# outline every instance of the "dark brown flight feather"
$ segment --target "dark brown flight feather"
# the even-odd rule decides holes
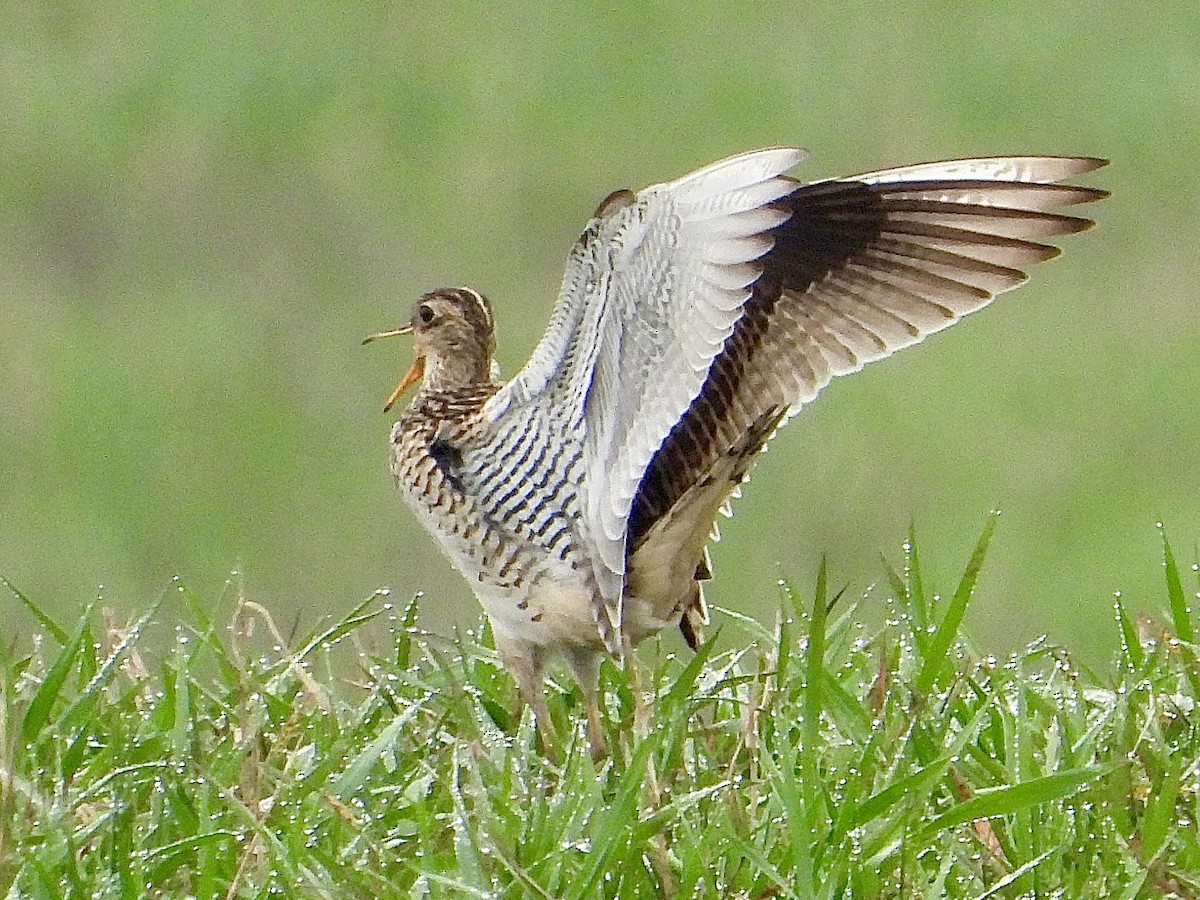
[[[994,294],[1017,286],[1027,278],[1020,267],[1057,256],[1058,248],[1032,240],[1083,231],[1093,223],[1089,219],[1048,212],[1049,208],[1100,200],[1108,192],[1069,185],[979,180],[943,180],[870,183],[850,179],[802,185],[774,205],[789,212],[789,218],[773,230],[774,246],[757,262],[762,271],[728,341],[712,365],[702,389],[652,459],[634,499],[628,534],[628,553],[634,553],[660,518],[772,407],[796,409],[813,398],[829,379],[917,341],[989,301]],[[1074,160],[1074,175],[1100,167],[1102,160]],[[771,435],[763,433],[756,451]]]

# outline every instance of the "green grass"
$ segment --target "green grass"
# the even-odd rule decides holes
[[[30,648],[5,647],[0,682],[0,893],[12,897],[644,897],[1200,897],[1197,796],[1200,779],[1200,669],[1188,596],[1197,586],[1164,542],[1166,625],[1116,604],[1120,653],[1106,673],[1082,669],[1067,651],[1041,640],[1002,660],[977,653],[959,632],[992,532],[992,518],[956,585],[941,598],[910,540],[903,562],[857,603],[833,593],[823,565],[811,593],[784,586],[774,627],[726,611],[720,636],[694,657],[679,658],[653,645],[640,654],[636,683],[656,696],[652,729],[636,735],[634,689],[625,673],[605,664],[605,725],[615,758],[597,765],[586,751],[581,696],[564,681],[549,686],[560,764],[540,752],[531,717],[516,714],[515,693],[483,631],[446,638],[421,629],[418,601],[396,606],[374,595],[337,623],[302,640],[286,640],[268,614],[233,585],[219,604],[205,603],[180,583],[131,625],[119,627],[90,609],[69,629],[50,620],[33,601],[11,590],[41,622]],[[151,631],[177,609],[187,615],[169,651],[152,653]],[[887,622],[874,634],[861,626],[863,607],[886,606]]]

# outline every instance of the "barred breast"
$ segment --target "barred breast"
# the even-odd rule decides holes
[[[427,392],[419,397],[392,429],[390,462],[392,473],[407,503],[459,571],[467,578],[499,636],[552,649],[572,647],[602,648],[595,623],[589,571],[575,530],[579,515],[579,497],[568,480],[576,467],[556,455],[542,431],[515,427],[485,454],[471,452],[478,411],[497,388],[487,384],[449,393]]]

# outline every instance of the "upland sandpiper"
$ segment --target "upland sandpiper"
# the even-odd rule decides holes
[[[586,694],[592,748],[603,748],[596,688],[599,664],[665,628],[678,627],[694,648],[708,617],[701,584],[712,576],[707,547],[716,516],[738,490],[767,440],[830,381],[951,325],[1026,279],[1023,269],[1059,253],[1043,240],[1087,229],[1091,221],[1055,210],[1104,198],[1104,190],[1058,183],[1105,165],[1103,159],[1018,155],[927,163],[805,184],[785,176],[807,154],[779,147],[731,157],[669,183],[615,192],[602,202],[572,250],[547,331],[525,367],[505,385],[496,378],[493,309],[483,294],[469,288],[442,288],[421,296],[407,325],[372,337],[413,334],[415,361],[386,406],[419,380],[422,386],[390,434],[391,469],[407,501],[470,583],[490,620],[497,650],[544,729],[549,719],[540,676],[549,657],[563,656]]]

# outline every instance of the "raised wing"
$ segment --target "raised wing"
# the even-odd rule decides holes
[[[1058,208],[1102,199],[1106,191],[1055,183],[1101,167],[1103,159],[1052,157],[999,157],[930,163],[801,185],[774,205],[788,217],[771,231],[774,246],[755,263],[760,275],[729,340],[724,344],[698,394],[653,458],[636,495],[629,525],[629,548],[634,550],[654,525],[764,415],[777,408],[793,415],[835,376],[847,374],[950,325],[1026,280],[1024,268],[1059,254],[1042,240],[1088,228],[1090,220],[1053,212]]]
[[[572,251],[549,328],[525,368],[489,402],[484,411],[492,423],[490,446],[476,448],[508,462],[518,479],[530,451],[516,452],[517,442],[554,448],[558,470],[573,473],[580,514],[576,533],[589,549],[598,591],[597,623],[610,651],[619,653],[628,519],[634,497],[653,456],[699,394],[714,360],[727,344],[762,269],[758,260],[773,248],[772,230],[783,226],[791,213],[776,203],[796,189],[796,183],[780,176],[804,158],[801,149],[781,148],[754,152],[726,159],[671,183],[652,186],[636,194],[616,193],[599,210]],[[529,423],[524,436],[516,435],[515,422]]]

